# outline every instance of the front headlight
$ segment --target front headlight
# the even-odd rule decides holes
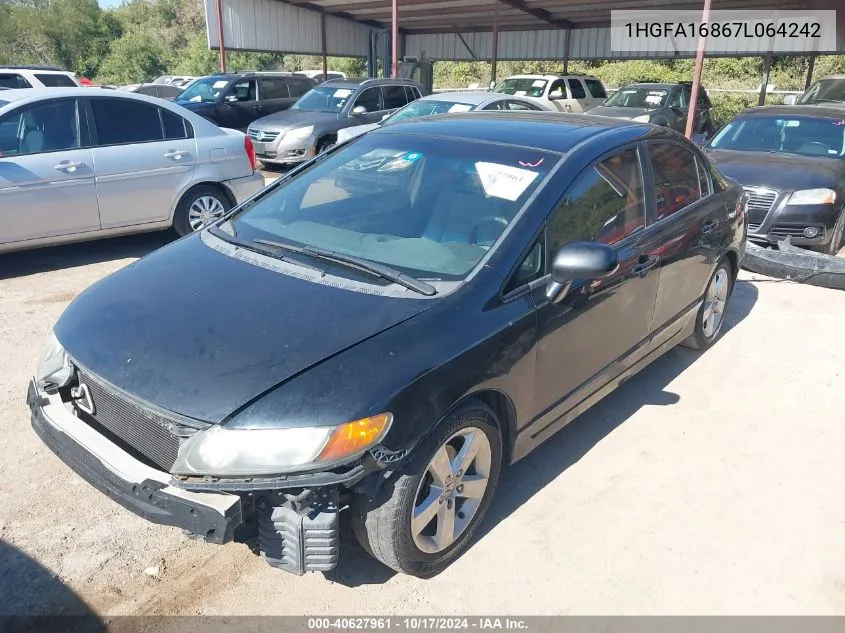
[[[787,205],[801,205],[824,204],[834,204],[836,197],[836,191],[825,188],[818,188],[816,189],[801,190],[793,192],[787,201]]]
[[[377,444],[387,433],[393,418],[391,413],[382,414],[332,427],[310,427],[275,429],[228,429],[222,426],[215,426],[195,434],[183,444],[172,470],[173,474],[232,476],[274,475],[318,468],[326,468],[352,459]]]
[[[650,115],[642,115],[633,118],[632,121],[639,122],[646,122],[646,123],[650,122]]]
[[[53,332],[51,331],[36,370],[35,376],[37,387],[44,392],[53,393],[65,386],[72,380],[74,370],[66,353]]]
[[[314,131],[314,125],[305,127],[293,129],[285,133],[284,138],[287,140],[297,140],[307,138]]]

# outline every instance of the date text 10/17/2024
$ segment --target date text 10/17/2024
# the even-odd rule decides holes
[[[438,631],[461,630],[528,630],[528,624],[524,619],[507,617],[478,617],[474,618],[460,617],[352,617],[346,618],[340,617],[308,618],[308,630],[316,631],[379,630],[417,630]]]

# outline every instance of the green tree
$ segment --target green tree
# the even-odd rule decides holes
[[[143,33],[138,32],[126,34],[112,44],[110,52],[101,66],[101,76],[111,83],[122,84],[135,83],[149,80],[166,73],[170,64],[169,52],[163,45],[152,37]]]

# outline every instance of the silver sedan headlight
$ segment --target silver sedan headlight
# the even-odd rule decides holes
[[[52,330],[45,345],[45,346],[35,374],[36,384],[39,390],[50,393],[54,392],[70,383],[74,373],[74,369],[65,351]]]
[[[393,418],[389,412],[336,426],[269,429],[228,429],[222,426],[215,426],[191,436],[180,448],[178,457],[171,470],[174,474],[189,475],[242,476],[273,475],[328,467],[351,460],[377,444],[387,433]]]

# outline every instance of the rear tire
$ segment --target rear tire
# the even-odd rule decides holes
[[[732,294],[734,282],[733,268],[727,258],[723,258],[718,264],[708,283],[703,302],[696,316],[695,327],[692,335],[680,344],[691,349],[704,350],[711,346],[719,339],[724,321],[724,314]]]
[[[467,549],[490,504],[500,473],[502,457],[502,436],[496,415],[481,402],[471,401],[448,416],[414,452],[411,458],[390,481],[386,482],[375,498],[358,494],[352,504],[353,531],[361,546],[382,563],[397,571],[424,578],[437,575]]]
[[[220,189],[211,185],[201,185],[191,189],[185,193],[177,206],[172,227],[180,237],[201,229],[220,218],[231,209],[232,205],[227,195]]]

